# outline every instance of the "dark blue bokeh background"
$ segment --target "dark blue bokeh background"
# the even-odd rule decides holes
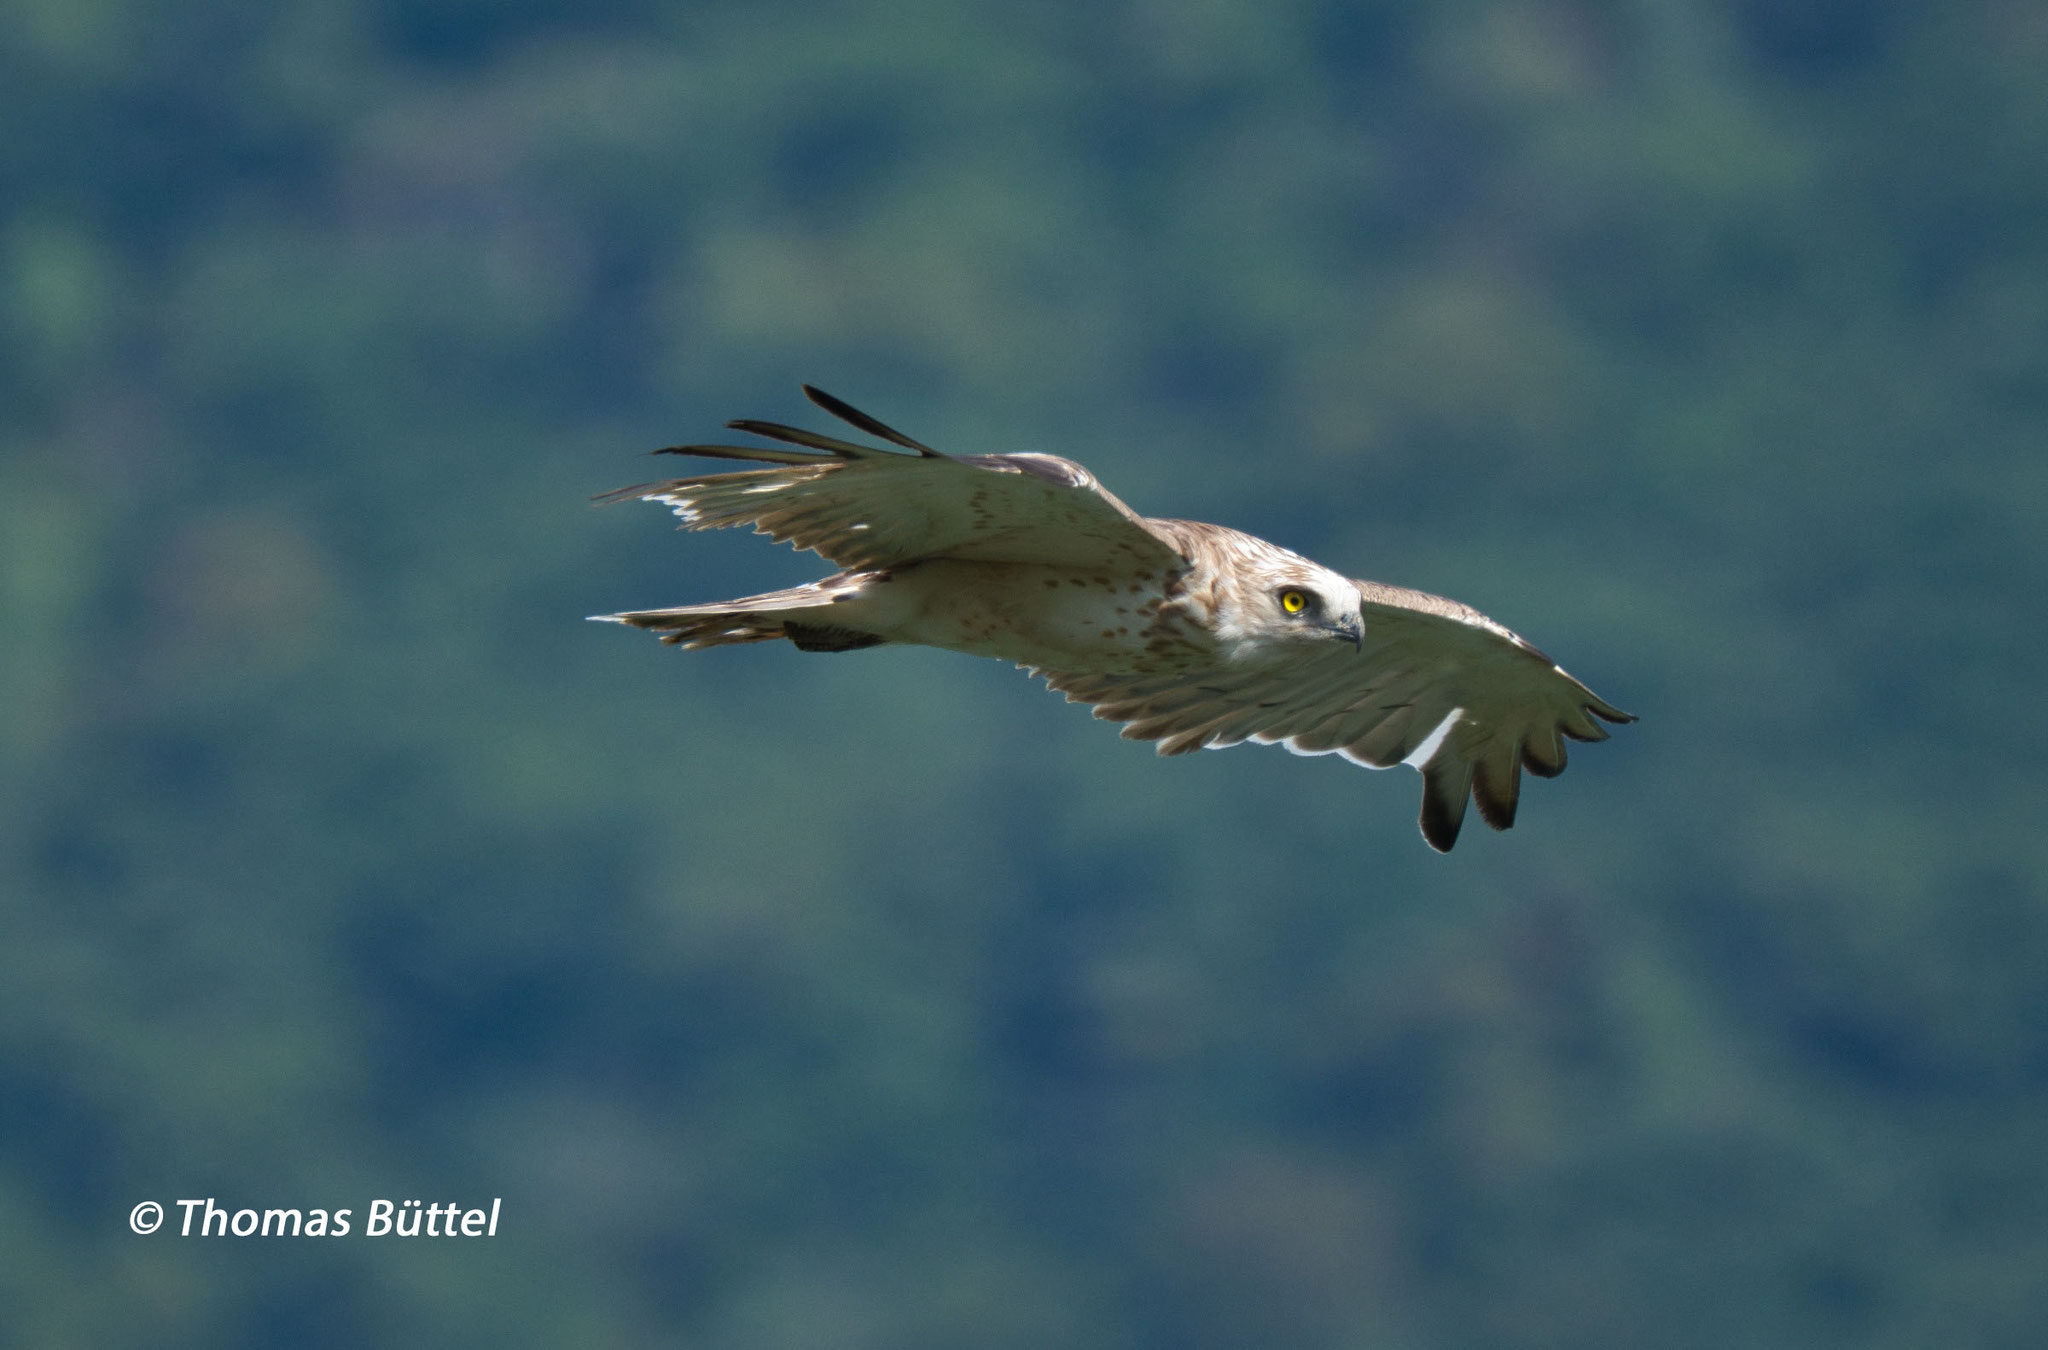
[[[0,1338],[26,1345],[669,1344],[712,1347],[2031,1346],[2048,1292],[2048,1026],[2040,596],[2048,579],[2048,24],[2029,3],[1239,3],[279,3],[0,2],[0,1253]],[[1416,779],[1250,749],[1161,761],[1000,666],[924,650],[674,652],[581,616],[762,590],[821,570],[756,538],[677,535],[654,509],[585,504],[731,416],[812,420],[795,385],[811,380],[944,449],[1067,453],[1143,512],[1233,523],[1353,573],[1459,596],[1521,631],[1642,721],[1525,793],[1519,827],[1434,856],[1415,835]],[[349,1238],[178,1238],[176,1199],[355,1210]],[[375,1197],[504,1206],[495,1239],[366,1238],[361,1219]],[[173,1206],[165,1232],[128,1230],[142,1200]]]

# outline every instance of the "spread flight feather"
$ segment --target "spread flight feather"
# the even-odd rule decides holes
[[[814,584],[727,601],[596,617],[648,629],[685,648],[785,639],[804,650],[847,650],[893,642],[927,645],[1011,660],[1165,755],[1254,741],[1382,768],[1408,762],[1424,775],[1421,830],[1434,849],[1451,849],[1470,799],[1490,826],[1506,830],[1515,818],[1522,769],[1552,777],[1565,768],[1564,739],[1606,740],[1604,722],[1633,722],[1505,627],[1455,600],[1343,576],[1266,541],[1217,525],[1140,517],[1073,461],[1045,454],[944,455],[807,384],[811,402],[897,450],[886,450],[771,422],[742,419],[727,425],[778,445],[681,445],[657,453],[741,460],[772,466],[642,484],[599,497],[664,502],[690,530],[743,526],[822,556],[843,570]]]

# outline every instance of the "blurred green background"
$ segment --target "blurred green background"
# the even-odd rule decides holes
[[[2036,1345],[2048,1301],[2048,928],[2041,603],[2048,567],[2048,12],[2028,0],[1668,0],[662,3],[658,0],[4,0],[0,49],[0,1342],[25,1346],[475,1344],[797,1347],[1987,1347]],[[816,559],[586,498],[661,471],[641,454],[747,415],[822,424],[795,385],[811,380],[944,449],[1071,454],[1143,512],[1233,523],[1355,574],[1454,594],[1516,627],[1641,721],[1526,793],[1519,828],[1433,856],[1415,833],[1418,779],[1251,749],[1162,761],[999,665],[917,649],[809,657],[780,646],[680,654],[582,615],[740,594],[818,575]],[[131,1205],[212,1196],[224,1207],[354,1207],[357,1236],[275,1241],[131,1234]],[[370,1198],[490,1203],[499,1237],[436,1242],[360,1236]]]

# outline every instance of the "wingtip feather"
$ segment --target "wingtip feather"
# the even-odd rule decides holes
[[[905,448],[913,450],[927,458],[946,458],[941,453],[895,429],[840,399],[805,382],[800,386],[807,399],[830,414],[868,433]]]
[[[1440,853],[1450,853],[1458,838],[1471,794],[1471,772],[1439,765],[1423,770],[1424,786],[1419,822],[1423,836],[1430,847]]]
[[[1518,758],[1510,758],[1502,765],[1490,765],[1485,761],[1475,762],[1472,789],[1473,799],[1487,825],[1501,832],[1512,827],[1517,813],[1520,781],[1520,763]]]
[[[1563,739],[1553,730],[1546,732],[1539,729],[1522,746],[1522,763],[1532,773],[1543,778],[1554,778],[1563,773],[1568,761],[1568,755]]]

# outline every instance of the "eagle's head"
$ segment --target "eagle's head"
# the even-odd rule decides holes
[[[1228,583],[1219,587],[1214,630],[1221,645],[1237,659],[1255,659],[1311,645],[1340,641],[1358,648],[1362,643],[1364,631],[1359,587],[1348,578],[1285,549],[1242,534],[1232,542],[1239,566],[1227,570]]]

